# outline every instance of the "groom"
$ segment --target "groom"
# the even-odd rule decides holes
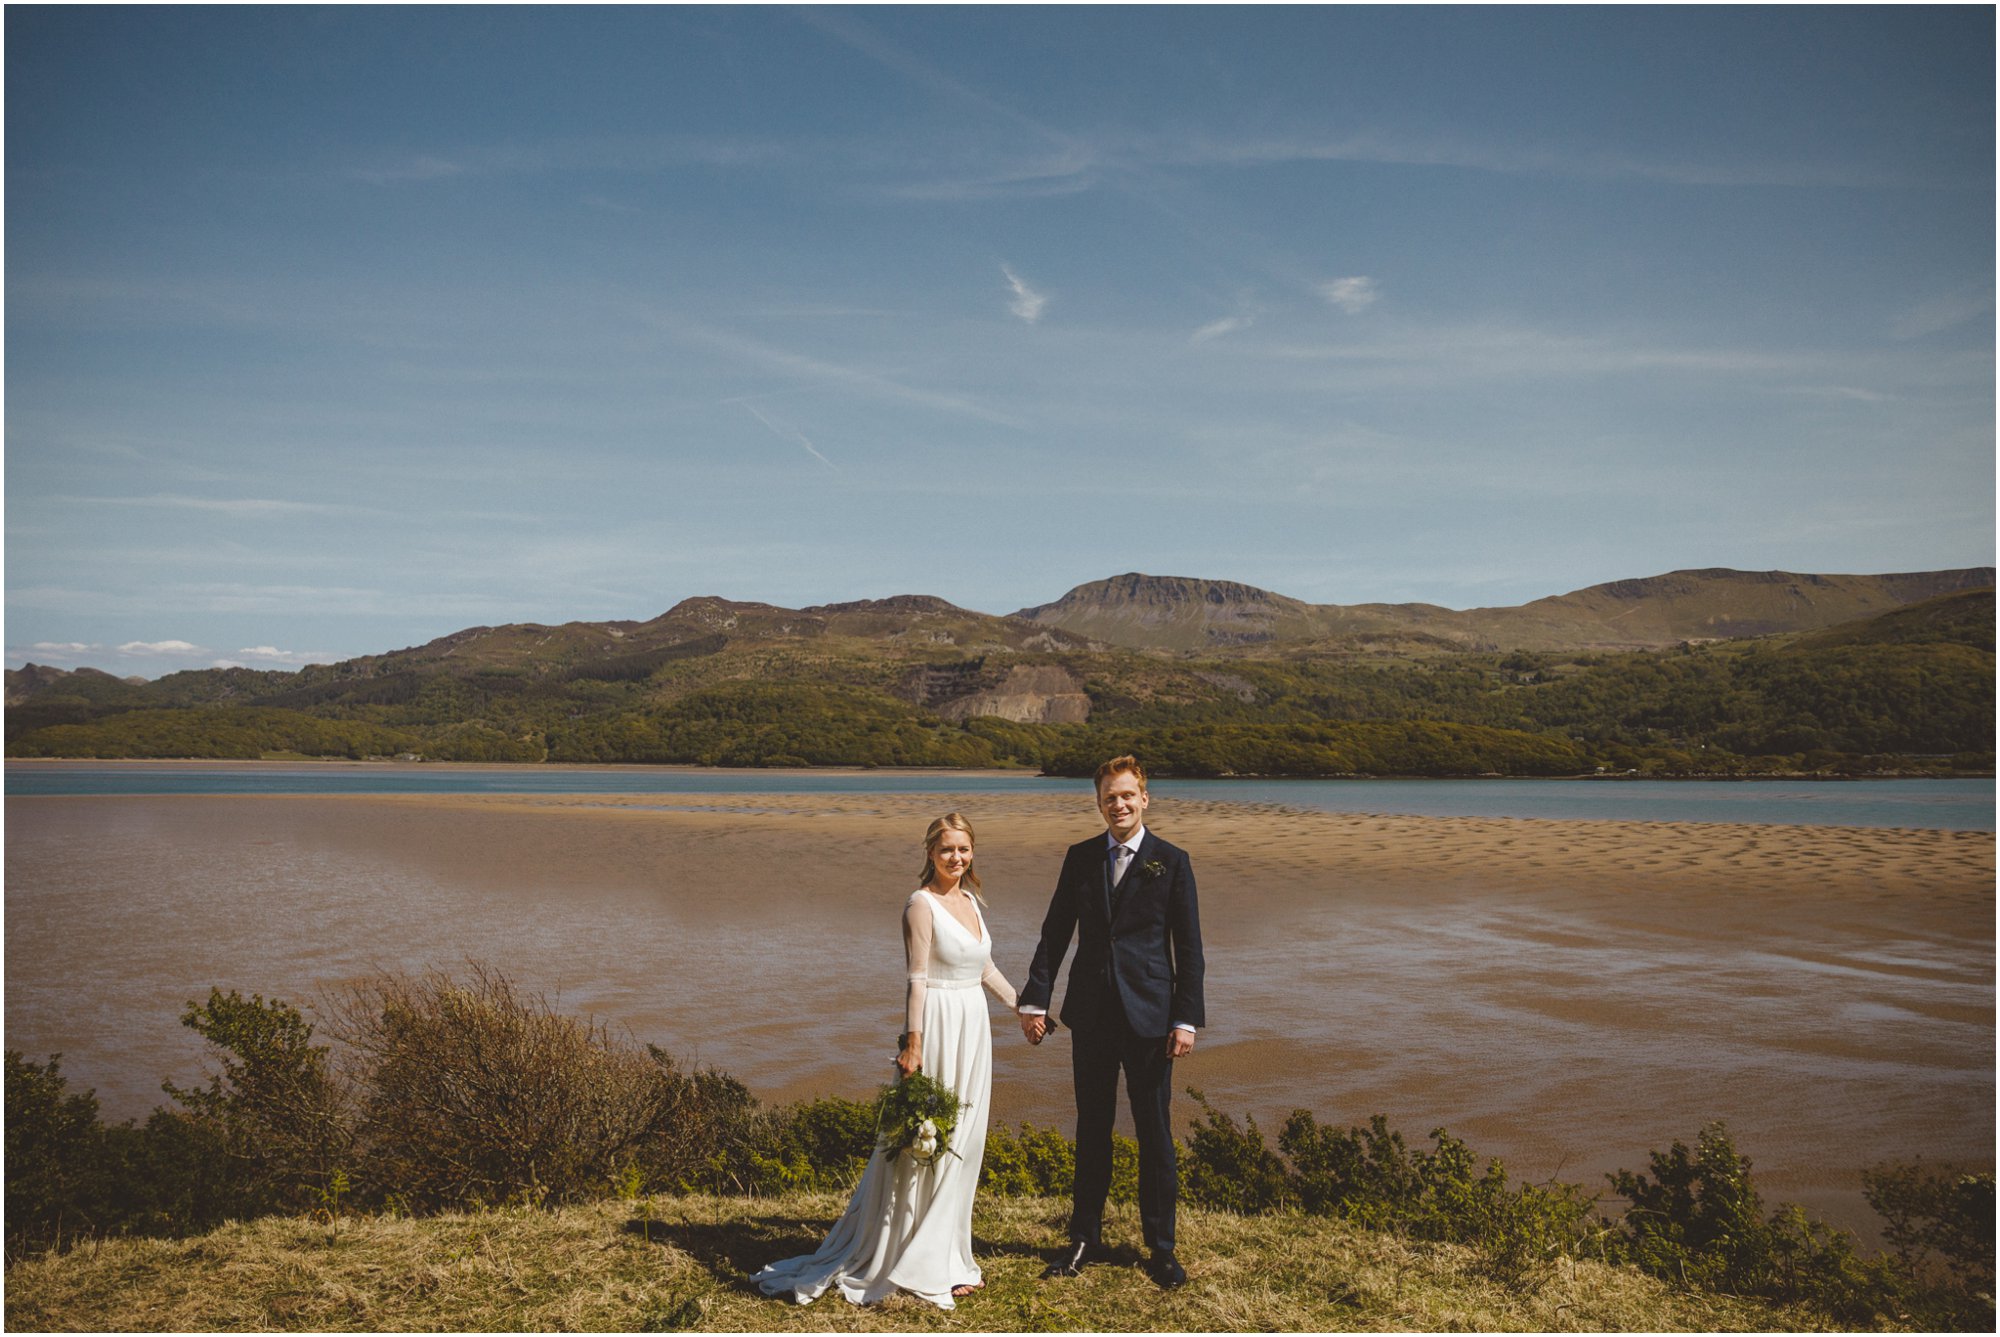
[[[1074,1276],[1096,1255],[1112,1172],[1112,1136],[1120,1068],[1125,1072],[1139,1147],[1139,1197],[1150,1275],[1162,1288],[1181,1286],[1187,1275],[1175,1256],[1176,1161],[1169,1112],[1173,1060],[1193,1052],[1196,1028],[1203,1025],[1203,963],[1195,881],[1187,854],[1148,831],[1142,821],[1149,802],[1144,768],[1129,754],[1105,762],[1095,773],[1096,800],[1107,831],[1069,848],[1042,928],[1041,938],[1019,1001],[1023,1031],[1036,1045],[1053,1028],[1046,1015],[1056,975],[1076,933],[1078,947],[1060,1017],[1071,1030],[1077,1123],[1073,1211],[1069,1224],[1070,1243],[1043,1276]]]

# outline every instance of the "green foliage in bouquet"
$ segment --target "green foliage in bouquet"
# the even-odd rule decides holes
[[[922,1164],[934,1164],[944,1153],[957,1154],[949,1145],[960,1115],[960,1101],[949,1088],[918,1071],[883,1089],[877,1103],[877,1130],[879,1147],[892,1154],[908,1153]]]

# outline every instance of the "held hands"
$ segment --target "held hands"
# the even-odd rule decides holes
[[[1019,1014],[1019,1021],[1024,1035],[1031,1044],[1039,1045],[1051,1029],[1048,1019],[1044,1014]],[[1192,1053],[1195,1046],[1195,1033],[1176,1028],[1167,1036],[1167,1053],[1169,1058],[1182,1058]]]

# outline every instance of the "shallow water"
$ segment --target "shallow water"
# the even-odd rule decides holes
[[[1994,1098],[1992,890],[1941,877],[1938,892],[1862,882],[1829,892],[1743,885],[1684,899],[1587,879],[1541,887],[1482,882],[1477,870],[1392,885],[1356,880],[1319,852],[1258,854],[1269,817],[1245,809],[1196,848],[1211,963],[1209,1028],[1175,1079],[1272,1131],[1295,1106],[1345,1124],[1382,1111],[1414,1141],[1441,1124],[1523,1176],[1590,1182],[1722,1117],[1754,1160],[1767,1194],[1865,1228],[1856,1188],[1861,1167],[1914,1155],[1991,1164]],[[176,1019],[213,984],[300,1001],[377,969],[416,970],[478,958],[678,1054],[730,1070],[766,1097],[867,1093],[888,1075],[902,972],[896,927],[911,819],[893,802],[817,812],[682,813],[449,806],[425,799],[161,797],[7,799],[6,1044],[35,1057],[60,1050],[74,1087],[96,1087],[108,1116],[138,1116],[160,1102],[159,1081],[196,1078],[201,1047]],[[998,963],[1020,980],[1062,843],[994,797],[981,844]],[[1068,1040],[1032,1049],[996,1017],[996,1118],[1069,1126]]]
[[[1979,779],[1719,782],[1620,780],[1268,780],[1156,781],[1161,796],[1295,807],[1319,811],[1440,816],[1861,826],[1994,831],[1995,781]],[[1081,782],[1022,774],[906,771],[734,770],[664,767],[610,767],[235,763],[6,763],[6,795],[221,794],[775,794],[1040,794],[1072,792]]]

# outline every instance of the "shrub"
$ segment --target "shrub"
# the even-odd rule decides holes
[[[1576,1186],[1559,1183],[1511,1186],[1503,1162],[1490,1160],[1482,1172],[1469,1145],[1441,1128],[1433,1131],[1434,1152],[1411,1151],[1382,1115],[1373,1115],[1368,1126],[1343,1129],[1319,1125],[1309,1111],[1294,1110],[1280,1135],[1280,1148],[1291,1161],[1291,1183],[1301,1205],[1310,1213],[1341,1216],[1370,1229],[1391,1231],[1419,1239],[1460,1243],[1479,1247],[1493,1271],[1516,1280],[1530,1268],[1571,1251],[1580,1238],[1592,1204]]]
[[[1267,1147],[1253,1117],[1246,1120],[1248,1126],[1240,1129],[1231,1117],[1214,1109],[1198,1089],[1190,1087],[1188,1093],[1204,1112],[1194,1128],[1181,1163],[1183,1189],[1191,1203],[1241,1214],[1260,1214],[1298,1200],[1283,1161]]]
[[[1885,1221],[1883,1237],[1896,1252],[1904,1284],[1904,1300],[1920,1319],[1942,1328],[1990,1332],[1994,1323],[1995,1235],[1995,1177],[1991,1172],[1965,1173],[1917,1164],[1882,1166],[1864,1173],[1864,1196]]]
[[[1319,1125],[1309,1110],[1293,1110],[1280,1134],[1279,1146],[1293,1167],[1294,1184],[1302,1206],[1310,1213],[1341,1216],[1369,1228],[1390,1229],[1403,1217],[1420,1192],[1402,1135],[1389,1129],[1385,1116],[1373,1115],[1367,1128],[1342,1129]]]
[[[128,1234],[177,1235],[207,1229],[227,1219],[267,1209],[268,1196],[259,1192],[214,1125],[168,1109],[156,1110],[145,1124],[100,1124],[95,1093],[68,1094],[57,1055],[42,1066],[10,1050],[6,1055],[6,1250],[10,1261],[36,1250],[65,1247],[77,1239]]]
[[[506,1202],[561,1203],[605,1195],[672,1102],[672,1087],[657,1062],[594,1021],[559,1015],[542,996],[522,996],[506,977],[474,962],[465,984],[437,971],[419,978],[383,975],[355,987],[336,1007],[337,1030],[366,1070],[358,1133],[366,1148],[364,1191],[396,1195],[415,1208],[468,1207]]]
[[[155,1130],[166,1141],[201,1141],[219,1148],[234,1165],[228,1195],[248,1212],[303,1209],[316,1203],[352,1152],[351,1104],[346,1086],[333,1074],[327,1046],[312,1044],[313,1030],[297,1009],[282,1001],[212,989],[206,1004],[190,1004],[181,1021],[210,1043],[221,1067],[205,1088],[181,1088],[165,1082],[164,1091],[183,1107],[191,1127],[164,1125]],[[202,1193],[190,1183],[187,1191]]]
[[[60,1070],[60,1055],[51,1055],[46,1065],[26,1061],[18,1051],[5,1051],[5,1234],[7,1259],[13,1260],[34,1249],[60,1245],[67,1239],[104,1230],[108,1223],[109,1183],[95,1093],[70,1094]]]
[[[705,1192],[737,1195],[753,1191],[746,1164],[752,1132],[764,1117],[755,1098],[739,1080],[713,1069],[683,1071],[667,1052],[648,1044],[647,1051],[659,1070],[665,1097],[652,1126],[636,1147],[634,1165],[645,1188],[673,1193]]]
[[[1039,1128],[1023,1123],[1017,1136],[1002,1128],[989,1128],[981,1174],[980,1189],[1006,1195],[1067,1197],[1074,1191],[1075,1149],[1073,1141],[1054,1128]],[[1138,1145],[1134,1138],[1114,1132],[1112,1139],[1112,1173],[1107,1200],[1124,1204],[1137,1201]]]
[[[1017,1135],[1003,1128],[989,1128],[979,1184],[980,1191],[1010,1196],[1068,1197],[1073,1191],[1075,1168],[1074,1143],[1054,1128],[1037,1128],[1023,1122]]]
[[[214,1125],[175,1110],[159,1108],[137,1128],[129,1122],[105,1128],[107,1158],[121,1182],[119,1230],[136,1234],[176,1236],[201,1232],[230,1219],[245,1219],[258,1213],[271,1196],[230,1153],[222,1133]]]
[[[1692,1287],[1815,1303],[1846,1322],[1866,1322],[1888,1302],[1892,1280],[1884,1267],[1859,1260],[1851,1236],[1808,1218],[1800,1208],[1787,1204],[1766,1220],[1747,1157],[1738,1154],[1724,1124],[1704,1126],[1692,1151],[1681,1141],[1650,1156],[1651,1175],[1620,1170],[1608,1177],[1615,1192],[1630,1204],[1622,1220],[1614,1224],[1606,1255]]]
[[[838,1098],[822,1098],[768,1113],[754,1124],[747,1145],[746,1192],[773,1193],[799,1189],[842,1189],[852,1185],[868,1162],[876,1141],[874,1105]]]
[[[1695,1150],[1676,1140],[1667,1151],[1650,1154],[1651,1176],[1620,1170],[1608,1176],[1614,1192],[1629,1202],[1622,1223],[1621,1256],[1650,1272],[1702,1287],[1742,1287],[1747,1280],[1762,1281],[1768,1260],[1761,1201],[1752,1181],[1750,1159],[1738,1155],[1724,1125],[1714,1122],[1701,1130]]]

